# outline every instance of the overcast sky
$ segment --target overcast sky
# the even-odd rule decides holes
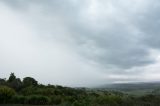
[[[148,81],[160,81],[160,0],[0,0],[0,78],[7,78],[11,72],[15,72],[16,76],[22,78],[28,76],[34,77],[36,79],[41,83],[46,84],[50,83],[68,86],[92,86],[101,85],[109,83],[131,82]]]

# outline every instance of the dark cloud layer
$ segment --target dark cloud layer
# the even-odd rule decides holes
[[[151,0],[129,0],[131,1],[121,0],[118,1],[114,0],[100,0],[102,1],[94,0],[54,0],[40,0],[36,1],[30,0],[5,0],[0,2],[1,3],[23,18],[23,21],[28,23],[38,36],[35,36],[39,39],[44,41],[44,40],[51,43],[55,41],[59,44],[65,45],[67,51],[68,50],[79,58],[78,63],[80,61],[87,66],[91,66],[97,72],[110,75],[114,74],[119,73],[126,75],[126,79],[121,80],[129,80],[129,73],[133,74],[133,72],[137,73],[138,68],[142,69],[140,74],[146,73],[142,71],[144,67],[147,67],[151,65],[157,64],[157,57],[153,56],[153,51],[159,51],[160,47],[160,39],[159,35],[160,33],[159,29],[160,25],[160,15],[158,14],[160,9],[160,2],[157,0],[149,1]],[[113,76],[110,80],[108,76],[108,81],[118,81]],[[104,80],[102,76],[98,76],[101,80],[105,81],[105,77]],[[89,77],[93,73],[90,73],[85,77]],[[76,71],[82,72],[82,69]],[[48,54],[45,53],[41,55]],[[120,77],[118,80],[122,78]]]

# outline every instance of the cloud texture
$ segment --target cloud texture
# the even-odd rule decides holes
[[[160,33],[159,29],[160,25],[160,17],[159,13],[160,7],[160,1],[156,0],[132,0],[128,1],[124,0],[79,0],[41,0],[37,1],[29,0],[2,0],[0,3],[0,67],[0,77],[6,77],[11,72],[15,72],[19,77],[32,76],[44,83],[60,84],[70,86],[94,86],[108,83],[123,82],[146,81],[155,81],[160,80],[160,72],[158,71],[160,63],[160,55],[159,51],[160,47]]]

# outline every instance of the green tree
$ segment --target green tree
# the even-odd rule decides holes
[[[16,75],[15,77],[14,73],[11,73],[9,78],[8,81],[9,83],[15,80],[16,79]]]
[[[17,77],[13,74],[15,73],[11,73],[9,78],[7,82],[7,85],[12,88],[16,90],[17,91],[21,89],[22,87],[22,83],[20,79],[21,78],[15,78]]]
[[[38,83],[34,78],[30,77],[25,77],[23,80],[23,85],[24,87],[33,86],[37,86],[38,84]]]
[[[9,86],[17,91],[19,91],[22,87],[22,83],[20,79],[18,78],[16,79],[14,79],[11,83],[10,81]]]

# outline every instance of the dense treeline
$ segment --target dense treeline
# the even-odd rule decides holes
[[[96,90],[80,88],[73,88],[58,86],[37,84],[39,83],[35,79],[30,77],[25,77],[21,82],[21,79],[16,77],[13,72],[11,73],[9,78],[7,79],[0,79],[0,104],[22,104],[43,105],[50,105],[71,106],[160,106],[160,96],[156,94],[157,95],[153,95],[153,94],[137,97],[121,93],[121,92],[110,91]]]

